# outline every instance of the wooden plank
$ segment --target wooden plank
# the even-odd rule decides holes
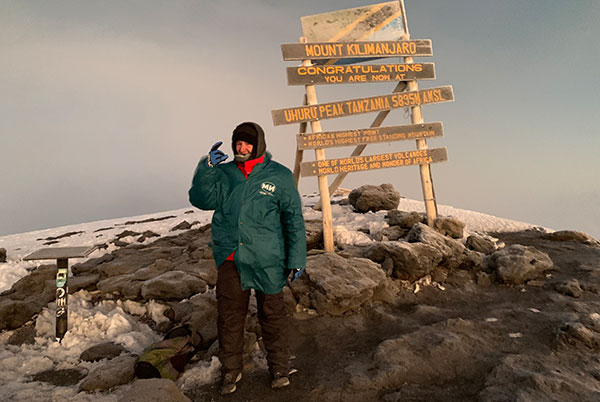
[[[445,147],[440,148],[435,148],[397,152],[383,154],[332,159],[302,163],[301,170],[302,176],[319,176],[332,174],[336,174],[344,172],[348,173],[360,171],[415,165],[427,164],[445,161],[447,160],[447,152]]]
[[[446,102],[454,100],[452,86],[445,86],[421,90],[397,93],[387,95],[333,102],[321,104],[274,110],[272,112],[273,122],[275,126],[279,125],[296,123],[342,117],[350,115],[402,108],[425,104]]]
[[[330,252],[334,252],[335,248],[333,233],[333,225],[330,195],[328,187],[328,181],[326,176],[319,176],[318,181],[319,191],[321,196],[323,232],[323,242],[325,251]],[[311,85],[305,85],[306,101],[307,105],[314,105],[318,103],[315,86]],[[322,131],[321,122],[319,121],[311,121],[310,123],[311,129],[313,133],[318,133]],[[321,160],[325,160],[325,153],[324,149],[315,149],[315,158],[317,161]],[[306,66],[310,64],[310,60],[304,60],[302,64]],[[304,37],[300,38],[300,43],[306,43],[306,38]],[[299,161],[300,167],[302,163]]]
[[[421,56],[432,56],[432,43],[430,39],[422,39],[418,40],[382,41],[337,42],[327,42],[282,44],[281,47],[284,61],[303,60],[307,59],[311,60],[328,59],[336,58],[336,59],[380,57]]]
[[[421,138],[443,137],[443,127],[441,122],[420,124],[383,127],[317,133],[301,134],[297,134],[297,149],[303,149],[330,148],[364,144],[388,142],[404,140],[415,140]]]
[[[297,148],[296,153],[294,165],[293,174],[296,186],[298,188],[300,176],[300,165],[303,159],[303,150]],[[299,133],[306,133],[307,129],[307,122],[302,122],[299,126]],[[308,104],[306,92],[303,98],[303,106]]]
[[[38,250],[31,254],[25,257],[23,260],[28,261],[33,260],[56,259],[81,258],[85,258],[95,250],[94,246],[86,246],[82,247],[61,247],[47,248]]]
[[[319,85],[334,84],[367,83],[402,81],[429,79],[435,79],[434,63],[415,63],[413,64],[380,64],[348,65],[344,66],[338,65],[287,67],[287,74],[288,85]]]

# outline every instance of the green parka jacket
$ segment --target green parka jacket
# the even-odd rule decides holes
[[[235,251],[234,261],[241,277],[241,285],[244,290],[252,288],[267,294],[274,294],[280,292],[285,284],[290,269],[304,268],[306,263],[306,237],[300,197],[292,174],[288,168],[272,160],[271,154],[266,151],[264,162],[256,165],[247,179],[234,162],[223,163],[213,167],[207,167],[206,158],[201,159],[194,175],[189,195],[191,204],[203,210],[215,210],[212,220],[213,256],[218,267]]]

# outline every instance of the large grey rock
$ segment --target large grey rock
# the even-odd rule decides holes
[[[118,356],[126,350],[122,346],[111,342],[106,342],[101,344],[95,345],[89,348],[82,352],[80,356],[80,360],[90,362],[98,361],[104,359],[110,359],[114,358]]]
[[[596,351],[600,351],[600,333],[593,329],[588,328],[583,324],[579,322],[570,322],[562,325],[557,332],[558,347],[566,347],[579,349],[583,352],[586,352],[590,350]]]
[[[38,381],[47,383],[51,384],[55,386],[72,386],[78,383],[81,379],[85,377],[85,372],[80,370],[71,368],[63,369],[52,368],[52,369],[43,371],[36,374],[32,377],[32,381]]]
[[[509,284],[522,284],[526,281],[536,279],[553,268],[553,263],[548,255],[532,247],[520,245],[512,245],[495,252],[489,258],[488,263],[488,267],[494,271],[502,282]]]
[[[97,272],[99,265],[112,261],[115,257],[113,254],[107,253],[98,258],[90,259],[82,263],[75,264],[70,268],[74,276],[81,275]]]
[[[391,227],[384,228],[375,236],[375,240],[380,241],[388,240],[389,241],[395,241],[400,239],[404,237],[408,234],[409,230],[399,226],[389,226]]]
[[[488,375],[485,381],[484,387],[479,394],[478,400],[482,402],[499,402],[512,401],[527,402],[550,401],[598,401],[597,379],[593,378],[590,382],[586,377],[591,376],[580,369],[573,370],[574,367],[550,356],[542,356],[526,354],[509,354],[502,357],[499,363]]]
[[[349,383],[350,388],[356,390],[392,388],[399,388],[406,384],[420,384],[427,386],[434,384],[441,384],[460,378],[474,378],[487,363],[492,348],[483,329],[476,323],[459,319],[452,319],[445,322],[421,327],[415,331],[394,339],[385,340],[378,345],[373,354],[372,366],[353,373]]]
[[[135,280],[145,281],[156,277],[172,269],[173,265],[170,261],[163,259],[158,260],[149,266],[136,270],[132,277]]]
[[[190,300],[191,312],[182,319],[182,323],[188,324],[192,334],[192,343],[197,347],[204,349],[208,348],[217,338],[217,302],[215,296],[207,293],[193,296]]]
[[[134,273],[141,268],[136,264],[132,264],[131,260],[116,260],[101,265],[98,269],[100,273],[103,277],[112,277],[130,274]]]
[[[191,229],[192,225],[186,221],[184,220],[177,225],[170,229],[170,231],[185,230],[187,230]]]
[[[415,224],[420,223],[426,223],[426,215],[413,211],[407,212],[395,209],[387,212],[388,224],[391,226],[398,226],[405,229],[411,229]]]
[[[134,367],[137,357],[129,355],[123,355],[115,358],[94,369],[79,385],[79,391],[93,392],[98,391],[105,391],[120,385],[126,384],[132,381],[134,377]]]
[[[118,402],[163,402],[167,401],[172,402],[190,402],[192,401],[181,392],[173,381],[166,379],[137,379],[122,395]]]
[[[457,218],[453,217],[439,217],[434,220],[433,228],[440,233],[444,235],[455,239],[459,239],[463,237],[465,224]]]
[[[207,286],[206,282],[196,277],[181,271],[170,271],[150,280],[144,282],[141,288],[141,294],[144,299],[148,300],[152,299],[167,300],[178,300],[190,297],[198,293],[202,293],[207,290]]]
[[[69,293],[75,293],[81,290],[87,290],[91,291],[96,289],[96,285],[99,278],[99,274],[92,274],[88,275],[82,275],[73,277],[68,279],[68,285]]]
[[[55,280],[56,272],[56,265],[42,265],[37,268],[30,274],[18,280],[11,288],[0,295],[0,330],[9,330],[18,328],[28,321],[51,301],[55,300],[56,290],[56,284]]]
[[[353,190],[348,197],[350,203],[357,211],[362,212],[397,209],[401,197],[399,193],[395,191],[391,184],[383,184],[379,186],[369,185],[365,185]]]
[[[183,260],[183,258],[174,262],[174,268],[175,270],[184,272],[197,277],[205,281],[210,286],[215,286],[217,281],[218,271],[214,259],[201,259],[197,261],[189,259]]]
[[[321,220],[305,220],[306,240],[306,245],[307,251],[317,248],[322,249],[323,247],[323,224]]]
[[[368,259],[360,258],[351,258],[347,259],[332,253],[326,253],[308,257],[306,272],[291,286],[295,295],[307,307],[311,307],[317,310],[319,314],[341,315],[346,312],[356,310],[362,305],[372,300],[375,291],[386,278],[385,274],[378,265]]]
[[[483,262],[483,256],[479,253],[468,249],[460,242],[443,235],[439,233],[425,224],[419,223],[413,227],[407,236],[407,240],[412,243],[419,242],[429,245],[437,249],[441,252],[443,257],[440,265],[449,269],[457,269],[478,270],[482,268]]]
[[[496,248],[494,244],[491,240],[475,235],[470,235],[467,239],[465,245],[468,249],[482,253],[487,255],[493,253]]]
[[[577,279],[571,279],[564,282],[557,284],[555,288],[559,293],[576,298],[580,298],[583,294],[583,290],[580,283]]]
[[[36,314],[42,310],[42,305],[37,303],[18,300],[14,300],[6,298],[6,299],[0,301],[0,331],[16,329],[20,327],[32,318]]]
[[[133,300],[140,298],[141,294],[141,290],[143,282],[139,281],[134,281],[131,274],[107,278],[97,283],[97,287],[100,292],[104,294],[110,294],[119,298],[123,298]]]
[[[431,245],[420,243],[394,242],[381,242],[376,243],[367,250],[365,256],[387,268],[391,263],[391,270],[388,269],[390,276],[401,279],[416,280],[432,272],[436,269],[443,258],[441,251]]]
[[[55,265],[40,265],[28,275],[15,282],[9,290],[3,292],[1,296],[8,296],[12,299],[17,300],[24,300],[31,296],[36,296],[41,304],[46,304],[55,298],[55,292],[56,288],[55,281],[57,269]]]
[[[36,330],[34,322],[30,322],[18,328],[14,331],[7,341],[7,344],[12,345],[20,346],[25,344],[30,345],[35,343]]]
[[[173,239],[164,238],[160,239],[148,246],[140,245],[136,247],[131,246],[113,251],[114,259],[109,264],[118,262],[118,266],[107,269],[100,265],[99,269],[109,275],[120,275],[126,273],[131,273],[136,271],[141,268],[148,266],[160,259],[173,260],[180,256],[183,253],[184,247],[169,244]],[[161,243],[168,243],[164,246],[156,246]]]
[[[599,245],[600,243],[595,239],[587,233],[569,230],[564,230],[558,231],[552,233],[544,234],[542,238],[553,241],[562,242],[570,241],[593,245]]]
[[[0,263],[5,263],[6,261],[7,256],[7,252],[5,248],[0,248]]]

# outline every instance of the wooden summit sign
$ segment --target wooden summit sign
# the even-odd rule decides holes
[[[454,101],[452,86],[418,89],[417,80],[436,78],[434,63],[415,63],[412,57],[433,56],[431,39],[411,40],[407,25],[404,1],[400,0],[310,16],[301,18],[303,35],[298,43],[281,45],[283,60],[302,60],[301,66],[287,68],[287,85],[305,85],[306,94],[302,106],[271,110],[274,126],[299,123],[294,174],[297,184],[300,176],[317,176],[321,197],[320,204],[323,220],[324,247],[326,251],[334,251],[330,193],[335,191],[347,174],[362,171],[415,165],[419,167],[428,225],[433,225],[437,211],[430,168],[430,164],[447,160],[447,148],[429,148],[426,139],[443,136],[442,122],[424,123],[421,112],[421,105]],[[354,84],[355,83],[397,82],[395,89],[389,94],[322,103],[317,102],[315,85]],[[320,121],[367,113],[378,113],[369,128],[323,132]],[[383,154],[360,156],[366,146],[373,143],[396,142],[409,139],[415,140],[417,149],[403,151],[397,150]],[[410,110],[411,124],[382,127],[383,122],[392,110],[401,108]],[[345,158],[325,159],[325,148],[355,146],[353,153]],[[404,57],[403,63],[383,63],[355,64],[390,57]],[[302,163],[303,152],[308,149],[315,149],[315,161]],[[327,181],[327,175],[338,174],[330,187]],[[312,132],[306,132],[309,125]]]
[[[290,108],[285,109],[273,110],[272,114],[274,125],[280,125],[341,117],[345,116],[421,105],[424,104],[445,102],[454,100],[453,90],[451,86],[440,87],[408,92],[404,92],[388,95],[356,99]]]
[[[287,72],[288,85],[314,85],[346,83],[379,82],[402,81],[421,79],[435,79],[434,63],[414,63],[412,64],[377,64],[355,65],[332,65],[288,67]]]
[[[302,163],[301,170],[303,176],[328,175],[333,174],[354,172],[368,170],[387,168],[424,164],[446,161],[447,157],[446,147],[438,148],[389,153],[383,154],[324,160]]]

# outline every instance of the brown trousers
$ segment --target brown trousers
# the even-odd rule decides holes
[[[216,292],[217,296],[218,312],[217,324],[219,347],[219,358],[222,364],[222,372],[241,372],[243,367],[244,330],[250,295],[250,290],[242,290],[240,276],[233,261],[226,261],[218,268],[218,275]],[[287,374],[289,369],[288,329],[287,314],[282,291],[276,294],[265,294],[255,290],[259,322],[261,326],[263,342],[267,351],[267,360],[271,374],[280,373]]]

